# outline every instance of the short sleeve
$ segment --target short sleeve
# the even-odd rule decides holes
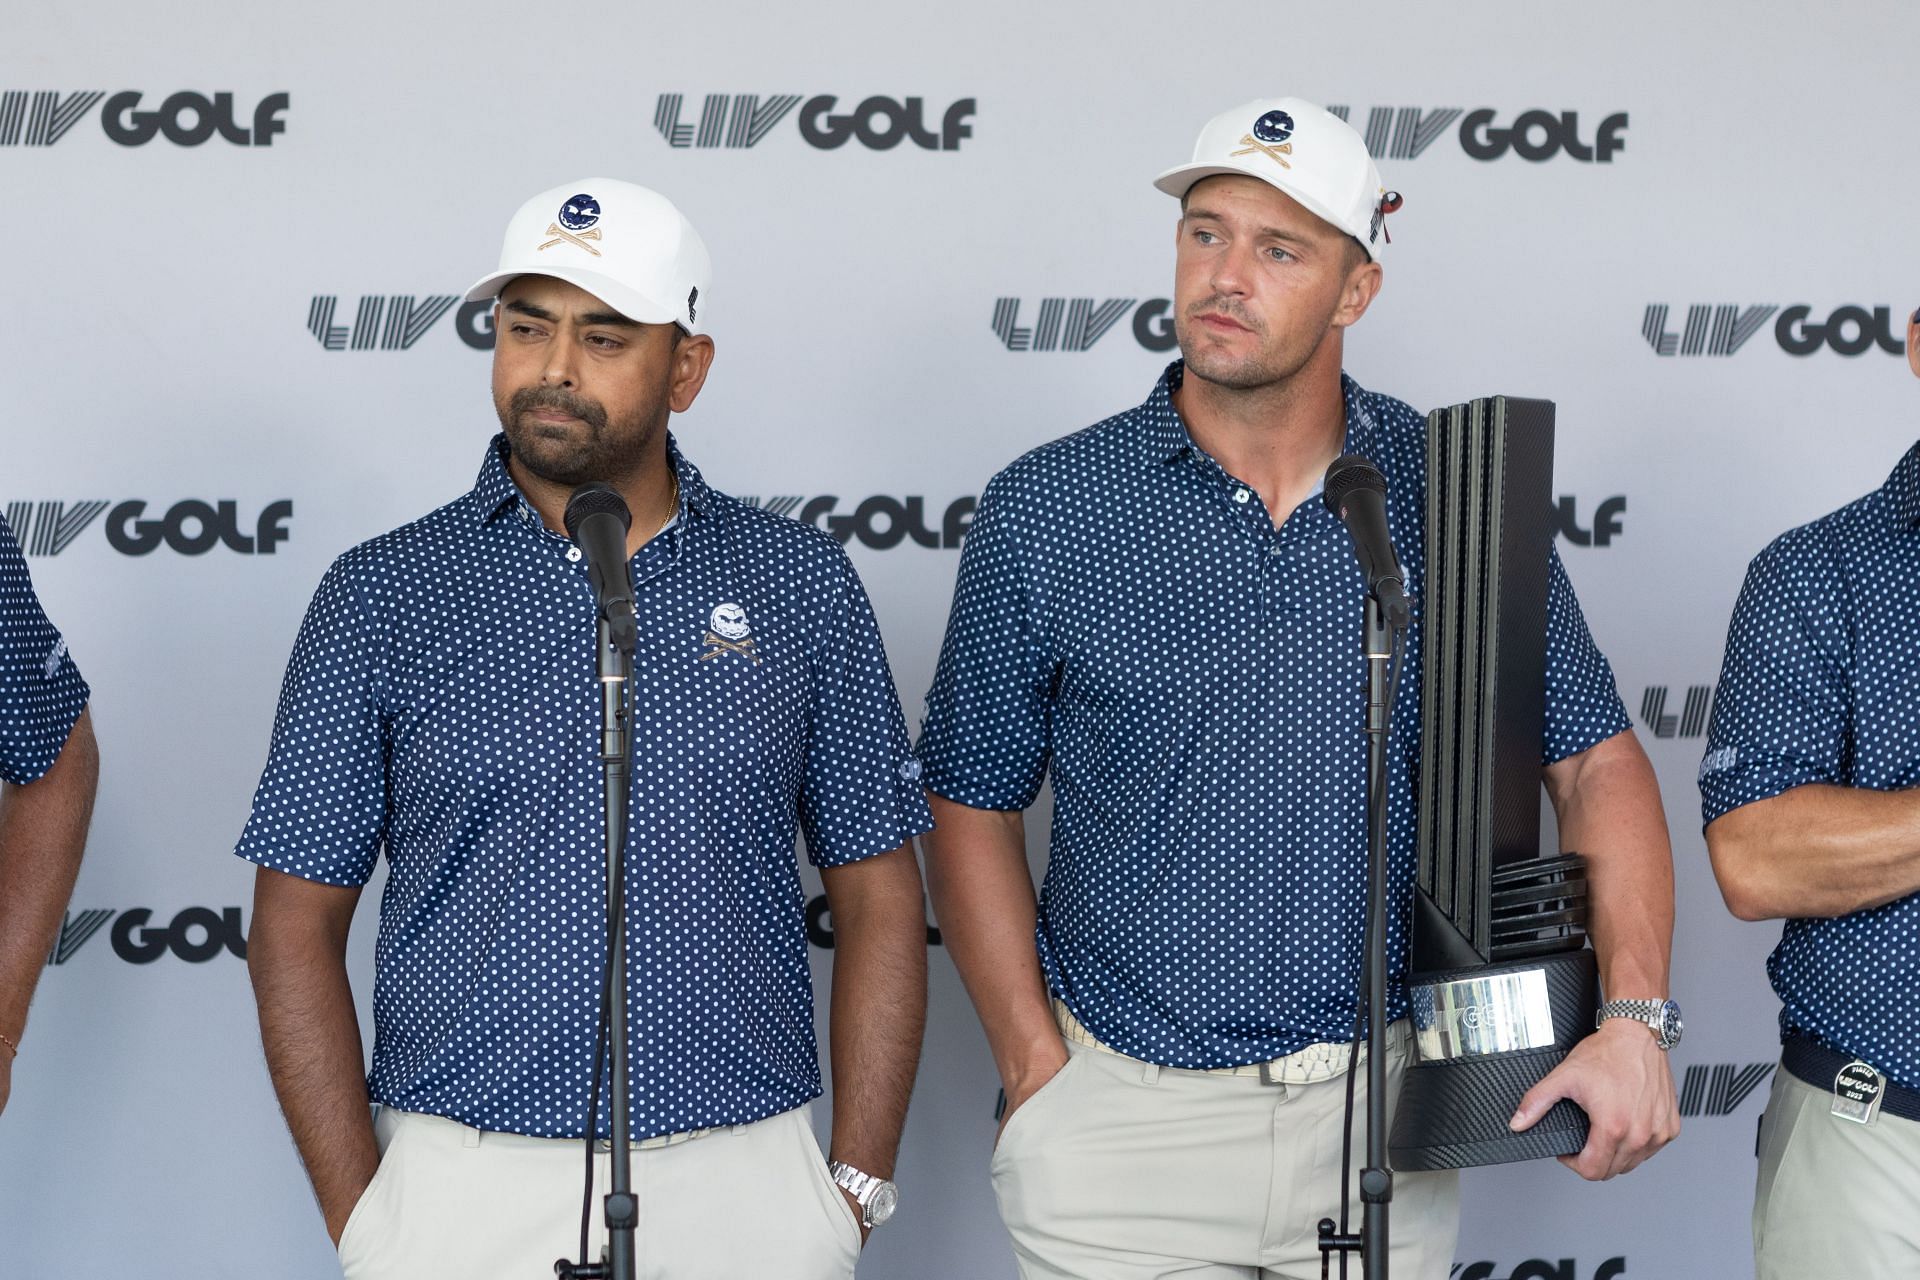
[[[845,553],[833,548],[838,580],[834,603],[816,653],[816,692],[798,812],[809,858],[818,867],[842,865],[894,849],[933,825],[920,784],[921,767],[913,755],[878,626],[867,595]]]
[[[1017,530],[1017,490],[1004,473],[989,484],[964,543],[953,603],[918,745],[929,789],[950,800],[974,808],[1008,811],[1026,809],[1037,796],[1049,760],[1054,668],[1037,615],[1034,584],[1026,563],[1030,549]]]
[[[1752,562],[1733,613],[1699,781],[1705,824],[1737,807],[1810,783],[1844,783],[1850,717],[1845,621],[1836,612],[1846,595],[1832,557],[1790,557],[1778,542]]]
[[[1547,609],[1547,633],[1542,763],[1549,765],[1579,753],[1631,728],[1631,721],[1620,698],[1609,662],[1597,647],[1556,547],[1550,552]]]
[[[0,778],[17,786],[36,781],[53,766],[91,693],[68,651],[67,642],[43,612],[34,591],[23,553],[4,518],[0,518]]]
[[[283,683],[267,761],[236,854],[262,866],[310,880],[345,886],[364,885],[374,870],[386,829],[387,745],[375,680],[376,640],[347,571],[337,562],[321,582],[303,621]]]

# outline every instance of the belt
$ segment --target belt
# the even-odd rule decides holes
[[[1826,1092],[1832,1092],[1836,1085],[1836,1078],[1845,1067],[1859,1059],[1830,1048],[1812,1036],[1801,1033],[1790,1033],[1783,1042],[1782,1065],[1790,1074],[1808,1085]],[[1880,1111],[1920,1123],[1920,1092],[1895,1083],[1883,1077],[1883,1094]]]
[[[1323,1042],[1310,1045],[1294,1053],[1270,1061],[1211,1069],[1165,1068],[1205,1075],[1255,1077],[1268,1084],[1309,1084],[1337,1078],[1347,1071],[1353,1050],[1352,1043]],[[1120,1057],[1133,1057],[1100,1041],[1079,1022],[1062,1000],[1052,1000],[1055,1019],[1063,1038]],[[1403,1020],[1389,1024],[1386,1037],[1389,1050],[1404,1048],[1408,1037],[1407,1025]],[[1363,1041],[1359,1048],[1358,1062],[1366,1062],[1366,1047]]]

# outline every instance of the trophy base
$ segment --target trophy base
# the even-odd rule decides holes
[[[1390,1164],[1401,1171],[1458,1169],[1577,1153],[1586,1143],[1589,1119],[1577,1105],[1563,1099],[1526,1132],[1512,1132],[1507,1125],[1522,1096],[1562,1061],[1580,1039],[1592,1033],[1599,994],[1595,957],[1584,948],[1525,962],[1413,975],[1409,984],[1417,1057],[1404,1076],[1389,1142]]]

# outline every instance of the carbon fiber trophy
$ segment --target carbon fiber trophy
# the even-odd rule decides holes
[[[1495,397],[1432,412],[1428,421],[1427,580],[1424,595],[1421,755],[1418,821],[1418,881],[1413,904],[1409,995],[1415,1043],[1389,1141],[1390,1161],[1399,1170],[1432,1170],[1493,1164],[1578,1152],[1586,1142],[1588,1118],[1576,1104],[1562,1100],[1528,1131],[1513,1133],[1507,1124],[1521,1097],[1593,1029],[1599,993],[1595,957],[1586,944],[1587,900],[1583,858],[1573,853],[1541,855],[1540,792],[1548,570],[1553,531],[1550,495],[1555,407],[1548,401]]]

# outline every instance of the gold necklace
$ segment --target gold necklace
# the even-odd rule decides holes
[[[663,532],[672,525],[679,512],[680,487],[676,471],[670,470],[670,478],[671,482],[670,497],[662,523],[656,531],[655,536]]]

